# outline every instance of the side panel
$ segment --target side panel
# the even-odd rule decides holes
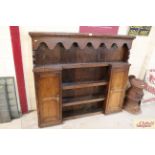
[[[41,73],[37,73],[35,74],[36,84],[37,105],[38,109],[38,118],[39,126],[41,127],[48,126],[60,123],[62,120],[62,112],[61,93],[61,73],[59,72],[45,72]]]

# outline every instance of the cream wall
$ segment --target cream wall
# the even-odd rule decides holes
[[[1,25],[0,30],[0,77],[5,76],[11,76],[15,77],[15,74],[14,65],[12,52],[11,41],[9,29],[9,27],[2,27]]]
[[[145,72],[145,71],[150,65],[154,65],[155,67],[155,64],[153,60],[150,62],[151,57],[155,48],[155,42],[154,44],[155,38],[155,27],[152,27],[151,31],[150,32],[149,36],[137,36],[135,40],[133,42],[132,47],[130,51],[130,54],[129,63],[131,63],[130,71],[129,74],[133,74],[137,76],[139,78],[143,79]],[[125,35],[128,33],[128,27],[126,26],[121,26],[119,30],[118,34]]]
[[[149,69],[155,69],[155,47],[153,47],[152,51],[149,55],[148,59],[147,60],[147,64],[146,68]]]
[[[25,82],[26,86],[26,90],[28,101],[28,106],[29,110],[31,110],[36,109],[36,105],[34,85],[34,79],[32,69],[33,68],[32,61],[32,48],[31,39],[29,35],[27,34],[31,31],[35,31],[35,32],[39,31],[46,32],[78,32],[79,30],[79,26],[50,26],[48,27],[20,27],[21,43],[23,60],[24,70]],[[145,66],[145,69],[148,65],[148,64],[150,57],[146,57],[147,55],[151,55],[154,45],[153,45],[155,33],[155,27],[152,27],[152,29],[150,35],[147,37],[136,37],[136,38],[133,42],[129,62],[131,63],[130,74],[133,74],[140,78],[143,78],[144,73],[143,72]],[[118,34],[121,35],[126,35],[128,31],[128,27],[126,26],[120,26]]]
[[[145,54],[145,58],[143,62],[143,64],[140,74],[141,79],[143,76],[144,78],[145,72],[145,70],[148,69],[152,69],[154,68],[155,70],[155,59],[154,61],[155,55],[155,27],[152,27],[150,34],[148,39],[149,39],[147,46],[147,48]]]
[[[15,85],[17,96],[17,101],[19,109],[20,109],[19,100],[18,92],[17,90],[17,86],[15,70],[13,58],[13,54],[12,50],[11,39],[10,34],[9,27],[5,26],[0,26],[0,77],[14,77],[15,81]]]

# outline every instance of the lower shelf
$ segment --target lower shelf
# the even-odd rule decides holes
[[[77,119],[80,118],[91,116],[101,114],[103,114],[102,109],[99,109],[95,111],[82,114],[79,114],[68,116],[65,115],[65,112],[63,112],[63,120]]]
[[[96,103],[98,104],[88,105],[83,105],[82,107],[78,107],[77,109],[72,108],[74,109],[63,110],[63,119],[68,119],[77,118],[83,116],[90,115],[88,114],[93,114],[98,112],[102,112],[103,110],[102,105],[104,104],[100,102]]]
[[[68,99],[64,99],[63,102],[63,106],[64,108],[67,107],[81,105],[93,103],[104,101],[106,99],[102,96],[88,96],[86,97],[81,97],[70,99],[66,100]]]

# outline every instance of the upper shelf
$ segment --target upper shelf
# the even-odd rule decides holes
[[[103,62],[93,62],[91,63],[76,63],[60,64],[54,64],[50,65],[38,66],[34,67],[33,71],[36,72],[52,71],[66,69],[82,68],[97,67],[104,67],[109,66],[109,63]]]
[[[117,38],[128,39],[132,39],[136,38],[134,36],[120,35],[104,35],[100,34],[102,35],[98,34],[98,35],[90,33],[62,33],[46,32],[29,32],[29,35],[32,37],[45,37],[49,36],[54,37],[63,37],[61,36],[69,37],[73,36],[71,37],[92,37],[107,38]]]
[[[122,62],[90,62],[92,63],[88,62],[90,63],[76,63],[60,64],[45,65],[41,66],[35,66],[33,70],[35,72],[41,72],[56,71],[66,69],[82,68],[98,67],[106,67],[111,65],[112,66],[114,65],[116,67],[123,66],[121,65],[128,66],[128,63]]]
[[[81,68],[94,67],[100,67],[109,66],[109,64],[104,62],[94,62],[92,63],[78,63],[64,64],[62,66],[63,69],[68,69],[77,68]]]

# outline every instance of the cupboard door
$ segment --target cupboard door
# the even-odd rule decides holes
[[[39,125],[41,127],[48,126],[60,123],[62,119],[62,114],[61,95],[61,88],[60,90],[61,82],[61,73],[57,72],[51,72],[47,73],[43,72],[45,73],[40,73],[36,75],[36,90],[38,103],[37,106],[38,107]]]
[[[108,91],[108,93],[105,106],[105,112],[106,114],[116,112],[121,111],[123,104],[125,94],[125,90],[127,85],[128,74],[129,66],[131,65],[127,64],[121,64],[118,66],[112,66],[111,70],[110,81]]]

